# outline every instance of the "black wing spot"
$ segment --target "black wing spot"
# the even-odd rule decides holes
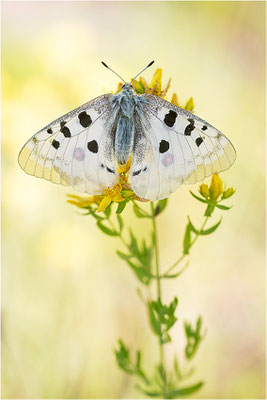
[[[84,111],[82,112],[78,115],[78,116],[80,124],[84,127],[84,128],[89,127],[92,122],[92,120],[90,116]]]
[[[186,126],[184,133],[184,135],[186,135],[190,136],[192,131],[195,129],[194,120],[190,118],[187,120],[191,123],[190,124]]]
[[[159,147],[159,151],[160,153],[164,153],[168,151],[169,147],[169,142],[165,140],[161,140]]]
[[[63,120],[63,121],[60,122],[60,128],[63,128],[66,124],[67,122]]]
[[[66,138],[68,137],[69,138],[71,137],[71,133],[69,128],[65,126],[63,126],[60,131],[61,131]]]
[[[133,176],[136,176],[140,174],[142,170],[140,168],[140,170],[133,172]]]
[[[200,128],[204,131],[207,130],[208,127],[205,125],[204,124],[202,128]]]
[[[108,167],[106,167],[107,171],[114,174],[116,172]]]
[[[53,132],[51,128],[48,128],[47,131],[48,134],[52,134]]]
[[[58,149],[60,145],[60,143],[56,140],[54,139],[52,142],[52,146],[56,149]]]
[[[177,117],[177,113],[175,111],[171,110],[170,109],[169,113],[166,114],[164,119],[164,123],[169,127],[173,127],[173,126],[175,123]]]
[[[98,151],[98,142],[97,144],[96,140],[91,140],[93,141],[88,142],[87,146],[89,151],[94,152],[92,153],[97,153]]]
[[[200,137],[198,137],[195,142],[197,143],[195,144],[199,147],[203,141],[204,140]]]

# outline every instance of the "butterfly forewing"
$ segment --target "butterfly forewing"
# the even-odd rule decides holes
[[[73,186],[76,190],[92,194],[98,194],[103,192],[104,187],[112,187],[118,179],[118,174],[115,167],[114,153],[112,150],[113,143],[110,137],[109,127],[106,126],[106,122],[109,118],[111,112],[109,100],[110,94],[99,97],[91,101],[63,116],[53,122],[40,131],[29,140],[22,149],[19,155],[19,163],[24,170],[29,174],[49,180],[54,183]]]
[[[167,197],[183,183],[194,183],[202,180],[206,177],[229,168],[235,160],[235,151],[230,141],[220,132],[208,123],[193,114],[170,103],[156,96],[144,94],[140,98],[144,108],[139,107],[140,119],[145,121],[146,129],[145,136],[150,145],[136,144],[130,175],[130,182],[137,195],[147,199],[154,200]],[[137,162],[138,146],[143,154],[143,159]],[[155,186],[149,182],[159,182]]]

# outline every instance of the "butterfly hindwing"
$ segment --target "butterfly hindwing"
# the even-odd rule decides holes
[[[130,173],[130,184],[138,196],[151,200],[161,199],[167,197],[183,183],[194,183],[202,180],[206,177],[229,168],[235,160],[235,151],[230,141],[214,127],[193,114],[153,95],[146,94],[141,96],[144,105],[143,110],[139,111],[141,126],[145,126],[145,132],[143,132],[143,140],[137,141]]]
[[[114,153],[112,150],[113,143],[106,122],[110,114],[109,95],[103,95],[89,102],[58,119],[44,128],[31,138],[25,145],[21,151],[19,157],[19,163],[24,170],[29,174],[46,179],[58,184],[73,186],[76,190],[92,194],[98,194],[103,192],[103,187],[111,187],[115,184],[118,177],[115,166]]]

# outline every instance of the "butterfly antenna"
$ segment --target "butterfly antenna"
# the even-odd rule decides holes
[[[155,62],[153,61],[151,61],[145,68],[134,77],[130,83],[130,84],[143,72],[148,68]]]
[[[115,74],[126,84],[125,80],[117,73],[109,67],[108,68],[107,64],[102,61],[101,63],[108,69],[110,70]]]

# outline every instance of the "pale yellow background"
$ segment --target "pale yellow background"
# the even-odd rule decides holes
[[[264,2],[116,2],[2,2],[2,66],[3,70],[2,115],[3,232],[2,281],[2,398],[134,398],[142,396],[134,389],[135,379],[128,378],[115,364],[113,349],[119,336],[134,348],[143,348],[145,365],[148,370],[158,359],[157,343],[148,326],[145,310],[136,293],[137,281],[132,272],[114,253],[117,248],[123,249],[117,239],[103,235],[90,217],[81,217],[75,208],[67,204],[65,195],[74,191],[26,175],[17,165],[17,155],[23,144],[37,131],[52,120],[94,97],[117,88],[118,78],[99,64],[103,60],[128,80],[154,58],[156,64],[143,74],[149,81],[157,67],[163,68],[163,82],[172,77],[171,93],[176,92],[182,104],[193,95],[196,114],[213,124],[230,138],[237,150],[237,160],[231,169],[220,175],[228,185],[237,188],[236,195],[227,202],[234,207],[228,212],[215,211],[214,222],[223,214],[223,221],[216,234],[199,239],[192,252],[190,267],[181,278],[164,283],[163,298],[169,302],[176,294],[179,299],[177,314],[180,322],[172,331],[173,343],[165,346],[170,364],[175,351],[182,356],[184,341],[181,321],[202,315],[207,334],[193,363],[196,367],[195,380],[202,379],[207,383],[195,398],[264,398],[264,12]],[[168,209],[159,219],[162,264],[167,267],[180,255],[186,218],[189,213],[196,225],[202,222],[203,206],[190,197],[189,187],[183,187],[171,196]],[[149,225],[136,221],[129,207],[123,215],[141,236],[149,234]],[[190,188],[196,192],[198,184]]]

